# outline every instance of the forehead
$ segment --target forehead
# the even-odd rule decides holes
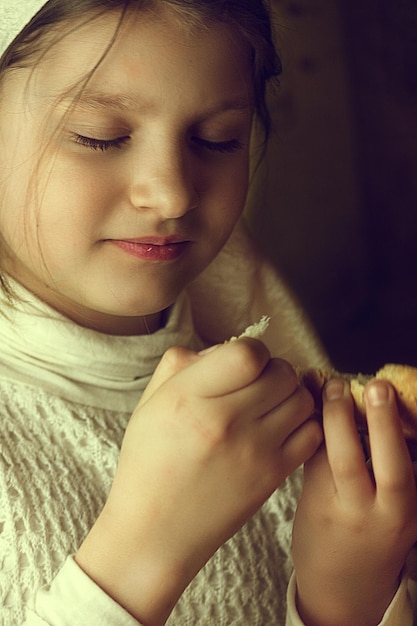
[[[153,107],[161,95],[165,96],[169,93],[177,97],[181,93],[184,102],[198,94],[200,102],[204,100],[208,109],[217,107],[220,100],[237,109],[245,107],[252,98],[251,61],[248,48],[238,33],[227,24],[211,23],[207,27],[187,26],[180,23],[177,15],[169,11],[157,14],[131,13],[121,23],[119,13],[109,13],[82,23],[78,28],[62,26],[62,33],[30,74],[37,93],[43,98],[80,97],[79,104],[90,108],[116,105],[121,109],[128,109],[139,105],[143,109]]]

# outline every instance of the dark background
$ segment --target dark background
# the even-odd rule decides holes
[[[335,365],[339,370],[371,373],[388,361],[417,365],[417,1],[412,0],[274,0],[278,46],[285,66],[280,88],[270,99],[275,128],[266,159],[255,177],[250,196],[248,214],[251,227],[306,309]]]

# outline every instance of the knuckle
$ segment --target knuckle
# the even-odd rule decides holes
[[[299,383],[298,377],[294,369],[291,364],[287,361],[282,359],[277,358],[275,360],[279,369],[281,376],[287,378],[296,387]]]
[[[363,460],[360,449],[355,453],[351,451],[348,458],[344,455],[333,457],[331,462],[333,473],[342,484],[352,484],[356,482],[358,478],[358,467],[361,467]]]
[[[285,393],[287,397],[293,394],[299,390],[304,389],[300,386],[298,377],[294,369],[291,364],[284,360],[280,359],[273,359],[273,366],[275,370],[275,375],[277,380]],[[309,393],[306,389],[306,393],[309,394]]]
[[[295,392],[294,397],[297,402],[299,406],[306,414],[310,415],[314,412],[315,406],[314,400],[312,396],[305,387],[299,386]]]
[[[164,354],[161,361],[161,365],[163,366],[165,371],[168,371],[174,374],[178,372],[188,365],[189,365],[192,360],[193,353],[186,349],[178,346],[174,346],[169,348]]]
[[[314,403],[309,393],[303,387],[298,387],[292,394],[288,395],[287,399],[279,405],[282,407],[286,407],[287,413],[292,415],[291,423],[294,428],[300,426],[308,420],[314,414]]]
[[[390,494],[393,496],[397,496],[401,497],[402,495],[406,496],[410,491],[410,490],[415,491],[415,482],[413,476],[412,477],[408,471],[398,471],[394,476],[391,472],[381,471],[381,469],[378,473],[377,481],[379,489],[384,491],[386,494]]]
[[[194,428],[199,440],[199,448],[203,456],[212,455],[214,451],[227,447],[232,438],[232,432],[233,430],[231,420],[226,418],[223,416],[218,416],[214,419],[197,419],[194,423]]]
[[[236,367],[249,381],[257,378],[263,370],[270,358],[267,348],[259,341],[252,339],[243,339],[230,344],[234,348],[230,352],[230,367]]]

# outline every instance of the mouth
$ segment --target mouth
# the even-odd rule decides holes
[[[112,239],[107,241],[115,246],[122,251],[129,255],[145,261],[164,262],[174,261],[178,259],[184,254],[191,244],[191,241],[178,238],[168,238],[144,237],[139,239]]]

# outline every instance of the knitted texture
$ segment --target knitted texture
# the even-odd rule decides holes
[[[0,466],[0,609],[2,626],[16,626],[23,621],[23,606],[36,588],[52,580],[67,555],[75,552],[98,515],[105,501],[114,474],[120,446],[128,415],[108,412],[70,404],[33,387],[3,382],[0,385],[0,415],[1,443]]]
[[[41,8],[45,4],[45,0],[0,0],[0,55],[5,51],[8,46],[13,40]]]
[[[129,416],[125,413],[94,409],[59,399],[33,386],[3,381],[0,385],[1,446],[0,463],[0,622],[2,626],[16,626],[24,621],[24,604],[39,587],[50,582],[63,564],[67,556],[75,552],[96,519],[106,499],[114,474],[124,430]],[[285,592],[291,568],[290,558],[291,524],[299,487],[298,477],[293,477],[265,504],[263,508],[241,531],[218,551],[187,589],[169,620],[168,625],[225,625],[278,626],[285,623]]]
[[[286,613],[286,591],[292,567],[290,554],[292,523],[298,495],[300,491],[300,475],[296,474],[289,479],[273,495],[262,508],[234,537],[221,547],[188,587],[167,622],[168,626],[284,626]]]

